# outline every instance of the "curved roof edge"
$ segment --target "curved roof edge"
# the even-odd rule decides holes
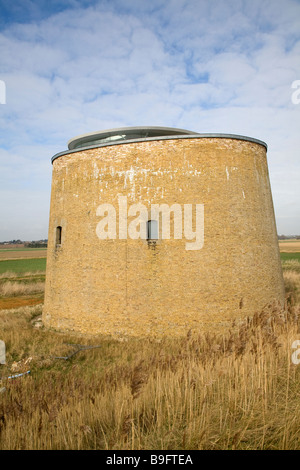
[[[95,145],[95,144],[121,140],[123,141],[132,140],[138,138],[142,138],[159,137],[173,135],[186,135],[195,134],[195,132],[183,129],[169,127],[147,126],[137,126],[133,127],[125,127],[109,129],[81,135],[73,138],[68,141],[68,149],[72,150],[77,148],[81,148],[87,146],[86,144],[91,145]]]
[[[61,156],[91,149],[96,148],[117,145],[121,145],[139,142],[143,142],[161,140],[186,139],[197,138],[218,138],[242,140],[252,142],[263,146],[267,149],[267,145],[265,142],[258,139],[246,136],[234,134],[212,133],[198,133],[181,129],[162,127],[149,126],[147,127],[137,127],[110,129],[106,131],[87,134],[73,138],[68,143],[69,150],[62,151],[54,155],[51,160],[52,162]],[[135,137],[136,132],[143,132],[147,130],[156,135],[145,137]],[[114,140],[109,138],[114,137],[114,136],[121,137]],[[81,146],[76,147],[76,144]]]

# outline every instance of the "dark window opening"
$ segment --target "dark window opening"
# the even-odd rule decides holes
[[[62,239],[62,228],[61,226],[57,226],[56,229],[56,245],[61,245]]]
[[[156,220],[149,220],[147,223],[147,240],[156,240],[159,238],[158,235],[158,221]]]

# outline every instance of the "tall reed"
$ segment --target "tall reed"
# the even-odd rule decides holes
[[[0,449],[209,449],[300,449],[299,419],[300,366],[291,362],[293,340],[300,339],[300,309],[297,297],[300,281],[299,277],[291,274],[285,277],[289,290],[288,298],[284,308],[277,304],[271,304],[239,324],[233,324],[225,335],[188,332],[185,337],[158,341],[151,339],[129,339],[123,342],[101,337],[84,339],[86,345],[101,345],[101,347],[82,351],[66,360],[57,357],[67,357],[73,348],[70,343],[82,344],[83,339],[75,336],[34,328],[34,322],[41,313],[41,307],[0,311],[1,337],[7,344],[7,364],[0,367],[1,377],[0,388],[5,389],[0,395]],[[29,370],[29,374],[12,379],[6,377]]]

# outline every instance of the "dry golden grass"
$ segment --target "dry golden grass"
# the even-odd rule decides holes
[[[47,250],[45,249],[39,249],[35,250],[21,250],[11,251],[9,250],[5,251],[0,251],[0,260],[5,260],[22,259],[41,258],[45,258],[47,255]]]
[[[35,271],[34,273],[30,272],[18,273],[11,271],[7,271],[3,273],[0,273],[0,280],[15,279],[21,279],[28,278],[28,277],[32,278],[40,276],[45,276],[45,271]]]
[[[5,272],[0,277],[0,310],[5,309],[17,308],[18,307],[43,303],[45,279],[45,272],[36,272],[32,273],[28,272],[23,273]]]
[[[296,240],[291,240],[279,241],[279,247],[281,252],[290,252],[294,253],[296,252],[300,252],[300,240],[298,240],[294,239]]]
[[[6,282],[0,284],[0,296],[6,297],[10,296],[25,295],[34,294],[44,292],[45,283],[40,281],[41,282],[36,282],[26,283],[6,281]]]
[[[282,265],[284,272],[288,271],[300,273],[300,263],[298,259],[289,259],[291,260],[286,260],[282,261]]]
[[[179,340],[166,339],[161,341],[132,339],[122,342],[102,337],[85,339],[76,336],[47,331],[40,327],[41,306],[0,311],[1,338],[7,343],[7,364],[0,369],[3,378],[0,386],[6,389],[0,396],[0,449],[167,449],[300,449],[299,421],[300,417],[300,367],[291,362],[291,343],[300,337],[300,307],[297,299],[300,285],[299,272],[285,271],[289,299],[283,309],[278,305],[269,305],[241,324],[232,326],[227,334],[220,336],[189,332]],[[69,343],[102,346],[99,348],[81,351],[67,360],[56,358],[68,356],[75,349]],[[4,378],[29,370],[30,374],[14,379]]]
[[[291,270],[285,270],[283,276],[284,274],[285,287],[286,291],[286,295],[292,295],[294,301],[298,303],[300,303],[300,269],[299,271],[297,267],[297,270],[289,269]]]

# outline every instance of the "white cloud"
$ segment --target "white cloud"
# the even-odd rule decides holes
[[[66,149],[67,141],[76,135],[112,127],[136,125],[162,125],[187,128],[199,132],[222,132],[248,135],[266,141],[269,147],[268,159],[277,218],[282,221],[281,232],[285,231],[284,219],[289,206],[289,221],[285,229],[300,233],[300,221],[297,203],[300,194],[296,180],[288,181],[289,168],[298,176],[299,164],[298,135],[300,106],[291,103],[291,83],[300,77],[300,3],[296,0],[227,0],[177,0],[142,2],[135,0],[117,0],[113,2],[102,1],[84,9],[81,2],[70,2],[70,9],[44,16],[40,11],[41,19],[22,24],[10,22],[0,33],[1,61],[0,79],[6,81],[7,105],[0,105],[0,123],[2,130],[0,138],[0,169],[2,173],[0,212],[1,219],[7,218],[5,233],[0,226],[0,238],[29,238],[26,223],[34,213],[34,218],[44,220],[35,238],[46,238],[48,227],[44,215],[50,209],[39,202],[48,200],[51,175],[50,159],[53,154]],[[13,186],[17,198],[23,198],[24,180],[28,181],[27,198],[30,202],[20,215],[19,233],[13,213],[6,208],[15,204],[9,188]],[[31,6],[35,19],[40,13]],[[279,178],[284,168],[285,178]],[[40,191],[38,202],[35,194]]]

